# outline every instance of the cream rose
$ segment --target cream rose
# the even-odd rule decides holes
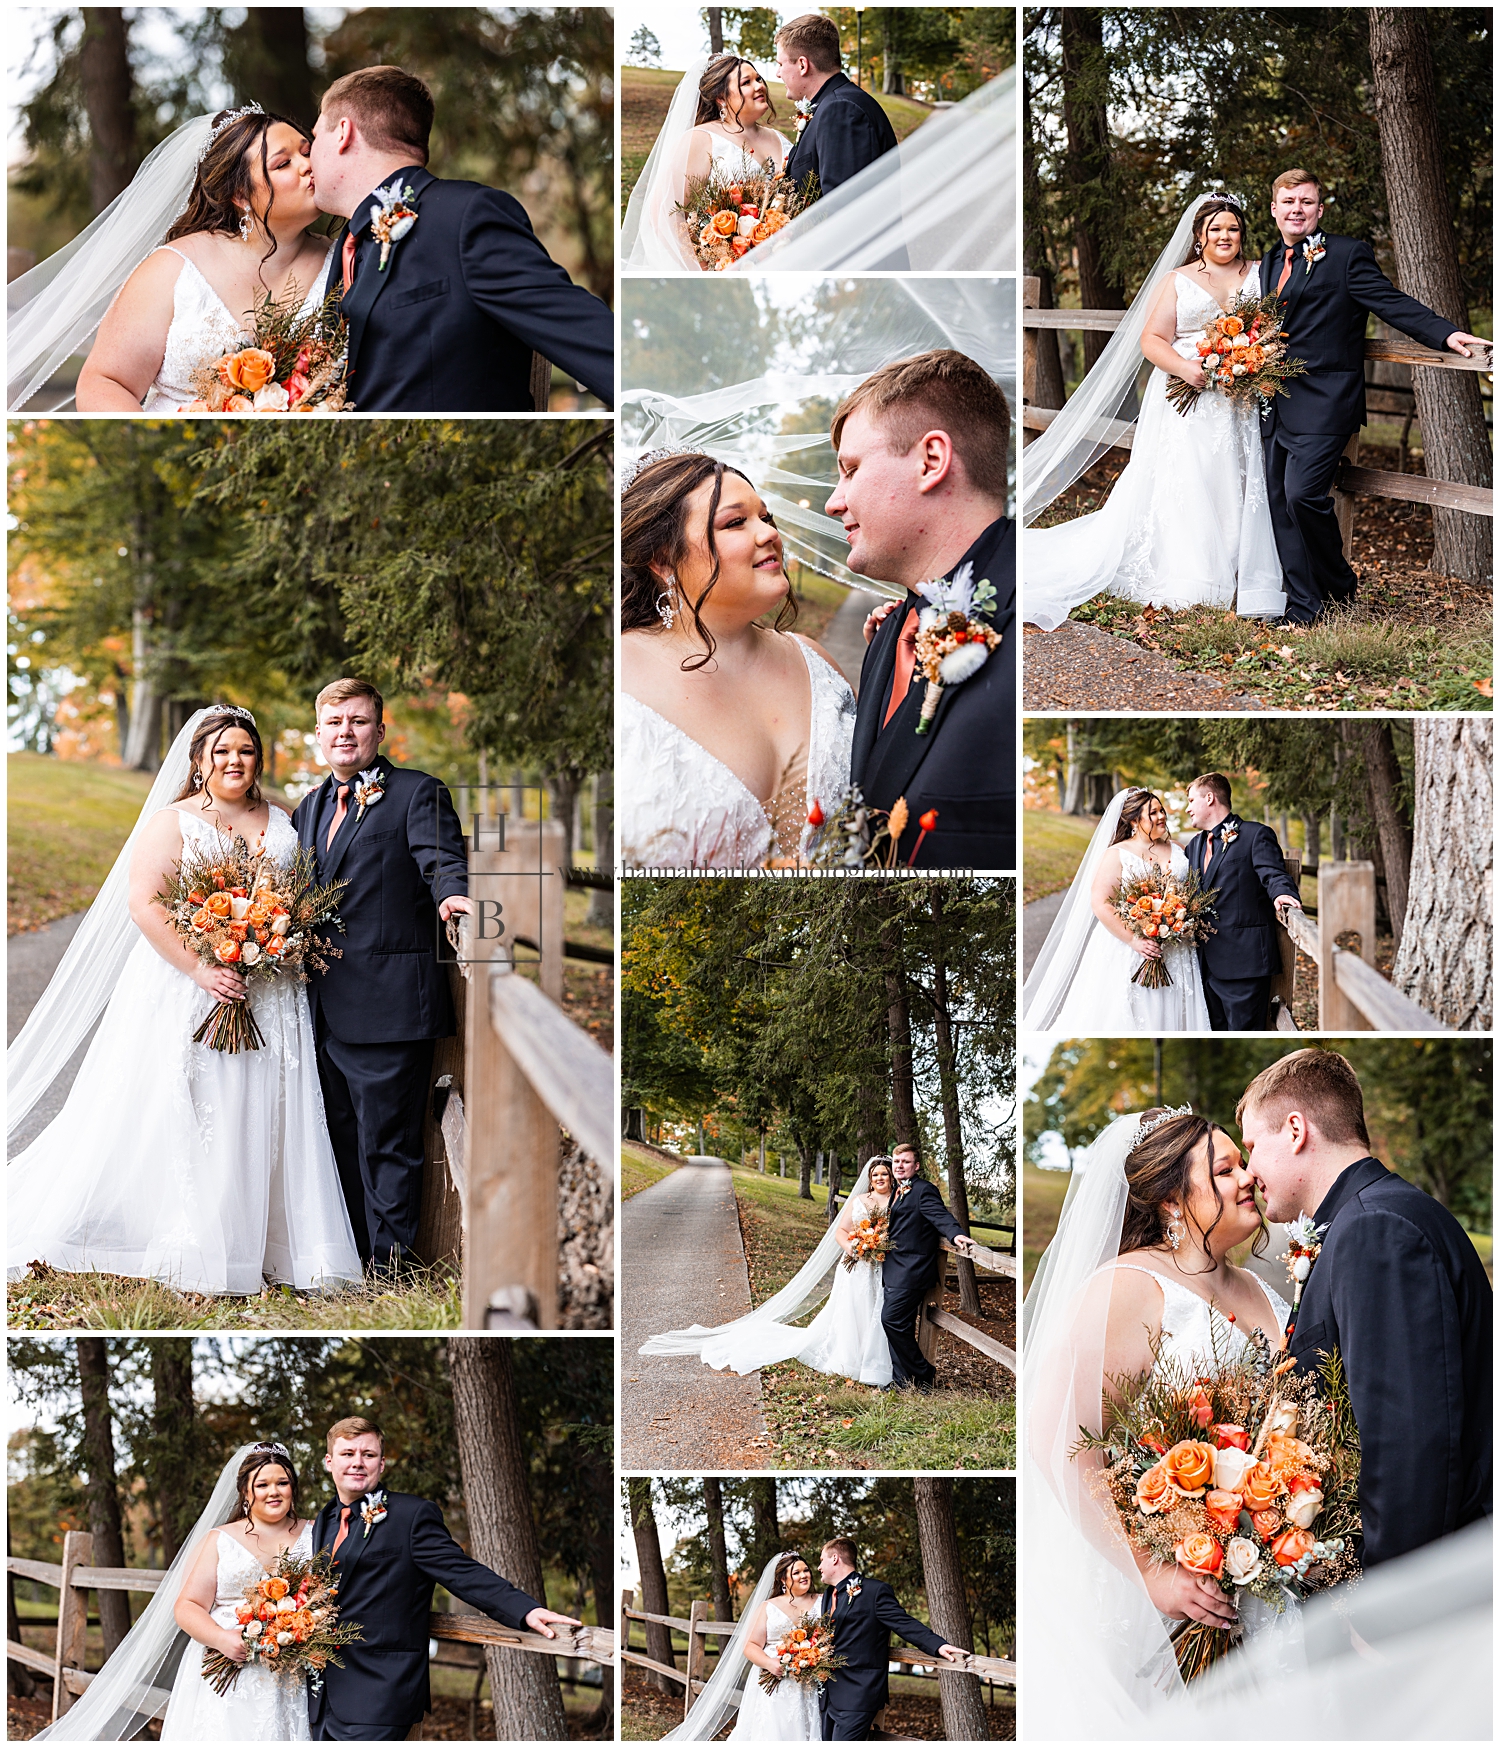
[[[253,1640],[260,1637],[264,1630],[261,1622],[252,1620],[244,1626],[244,1637]]]
[[[1288,1437],[1295,1437],[1298,1426],[1298,1409],[1296,1403],[1279,1403],[1270,1416],[1270,1432]]]
[[[288,1596],[279,1600],[275,1606],[278,1614],[290,1614],[296,1612],[297,1604],[292,1597]]]
[[[283,384],[269,383],[254,394],[253,403],[257,412],[285,412],[291,403],[288,391]]]
[[[1253,1581],[1261,1572],[1263,1561],[1261,1551],[1255,1543],[1244,1537],[1235,1537],[1230,1540],[1225,1551],[1225,1570],[1234,1582],[1241,1585]]]
[[[1214,1484],[1216,1488],[1237,1493],[1241,1490],[1245,1475],[1258,1464],[1247,1452],[1234,1447],[1227,1447],[1216,1451],[1214,1466]]]
[[[289,1631],[278,1632],[276,1636],[277,1643],[283,1646],[288,1645],[294,1642],[294,1634]]]
[[[278,936],[284,936],[288,934],[291,922],[290,915],[281,914],[273,917],[270,926],[271,932]]]
[[[1285,1509],[1285,1515],[1289,1523],[1305,1530],[1310,1528],[1321,1510],[1324,1500],[1323,1490],[1317,1486],[1291,1490]]]
[[[255,965],[262,956],[262,949],[256,941],[247,940],[242,946],[241,953],[241,962],[247,965]]]
[[[233,921],[244,921],[251,906],[251,900],[247,897],[230,897],[230,914]]]

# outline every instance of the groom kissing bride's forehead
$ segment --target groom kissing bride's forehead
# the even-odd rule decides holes
[[[350,221],[337,246],[353,395],[359,411],[421,413],[532,411],[533,354],[558,365],[612,405],[614,376],[613,317],[605,303],[572,282],[537,240],[524,208],[511,195],[475,182],[440,179],[426,169],[435,104],[424,82],[396,66],[373,66],[345,75],[328,87],[312,136],[310,162],[318,207]]]

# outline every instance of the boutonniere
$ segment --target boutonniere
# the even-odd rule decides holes
[[[903,1182],[898,1187],[895,1193],[896,1200],[898,1201],[906,1196],[910,1188],[910,1182]]]
[[[1315,1225],[1311,1217],[1304,1213],[1295,1221],[1284,1226],[1288,1241],[1287,1270],[1295,1288],[1283,1345],[1289,1344],[1295,1328],[1296,1317],[1305,1285],[1320,1254],[1322,1238],[1328,1225]]]
[[[370,211],[370,222],[372,233],[380,243],[379,271],[385,270],[393,245],[407,234],[417,221],[418,213],[409,203],[415,196],[409,184],[403,186],[394,178],[389,185],[377,188]]]
[[[361,1514],[364,1525],[364,1535],[367,1539],[372,1527],[382,1521],[387,1516],[386,1495],[384,1489],[378,1489],[365,1495],[361,1505]]]
[[[1226,847],[1236,841],[1239,834],[1239,823],[1235,820],[1226,820],[1220,833],[1221,841]]]
[[[798,99],[793,102],[795,115],[794,124],[795,131],[799,136],[811,118],[814,106],[811,100],[805,99]]]
[[[916,663],[928,680],[916,733],[927,734],[943,690],[961,684],[978,672],[1002,638],[984,621],[995,611],[996,593],[989,579],[972,582],[972,563],[964,562],[951,579],[936,579],[916,585],[916,591],[930,603],[920,611],[915,649]]]
[[[1326,253],[1326,246],[1322,232],[1313,234],[1304,241],[1302,248],[1306,263],[1305,274],[1310,274],[1313,264],[1323,258]]]
[[[846,1585],[846,1596],[851,1599],[856,1597],[860,1594],[862,1587],[862,1581],[857,1574],[851,1576]]]
[[[360,773],[354,786],[354,795],[357,806],[356,823],[361,819],[367,808],[375,805],[383,797],[384,791],[383,776],[379,768],[374,767]]]

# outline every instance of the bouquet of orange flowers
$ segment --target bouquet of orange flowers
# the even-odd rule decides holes
[[[1264,1333],[1255,1330],[1240,1357],[1230,1361],[1222,1350],[1233,1318],[1212,1315],[1213,1359],[1207,1375],[1193,1376],[1163,1357],[1143,1376],[1110,1377],[1112,1407],[1100,1435],[1083,1434],[1072,1454],[1097,1450],[1104,1458],[1097,1485],[1109,1496],[1131,1547],[1155,1561],[1213,1579],[1227,1595],[1255,1594],[1280,1611],[1286,1601],[1349,1579],[1360,1570],[1352,1545],[1361,1523],[1358,1510],[1359,1442],[1338,1351],[1325,1355],[1322,1374],[1294,1372],[1295,1361],[1272,1350]],[[1230,1647],[1222,1630],[1194,1623],[1177,1638],[1178,1665],[1189,1680]]]
[[[1175,941],[1195,945],[1216,932],[1214,926],[1216,889],[1204,893],[1194,872],[1190,870],[1185,877],[1177,877],[1154,863],[1148,873],[1132,878],[1122,878],[1112,906],[1133,935],[1165,945]],[[1158,989],[1172,986],[1164,957],[1143,959],[1130,981],[1145,988]]]
[[[842,1266],[851,1271],[862,1264],[883,1263],[890,1251],[889,1218],[882,1215],[874,1218],[864,1217],[855,1223],[851,1236],[851,1241],[842,1258]]]
[[[1249,293],[1236,302],[1233,313],[1217,317],[1199,336],[1195,348],[1206,377],[1205,386],[1233,400],[1266,402],[1285,391],[1286,380],[1305,373],[1306,362],[1288,357],[1282,328],[1284,312],[1275,293],[1260,299]],[[1184,417],[1193,407],[1201,392],[1174,375],[1167,385],[1167,397]]]
[[[346,399],[347,333],[340,311],[341,289],[332,290],[319,307],[304,316],[299,313],[296,284],[279,304],[269,292],[253,311],[252,330],[240,346],[209,361],[199,369],[194,379],[195,399],[177,410],[181,412],[248,413],[331,413],[353,409]]]
[[[357,1623],[339,1624],[336,1584],[333,1580],[330,1556],[326,1552],[304,1559],[288,1550],[279,1557],[274,1574],[249,1584],[235,1613],[247,1654],[242,1664],[213,1648],[205,1648],[201,1675],[223,1696],[235,1683],[244,1667],[257,1666],[273,1670],[279,1677],[299,1680],[309,1675],[314,1692],[321,1684],[322,1672],[329,1663],[343,1667],[336,1648],[361,1639],[363,1630]]]
[[[313,853],[300,847],[291,856],[277,859],[235,837],[213,848],[189,846],[156,896],[178,936],[203,963],[227,966],[247,978],[268,981],[287,974],[309,982],[308,969],[327,970],[327,957],[341,954],[314,931],[329,924],[341,929],[336,903],[348,881],[318,886]],[[231,1053],[262,1047],[264,1040],[245,999],[218,1002],[193,1036],[194,1041]]]
[[[770,1650],[781,1666],[779,1676],[762,1669],[759,1674],[760,1683],[767,1693],[774,1693],[783,1678],[792,1680],[800,1685],[822,1687],[833,1678],[837,1669],[847,1665],[848,1658],[835,1654],[833,1628],[823,1620],[817,1619],[789,1630]]]
[[[817,176],[811,173],[799,184],[781,174],[769,159],[761,165],[747,154],[740,163],[716,162],[705,176],[690,180],[678,209],[687,227],[688,240],[704,271],[721,271],[770,238],[819,197]]]

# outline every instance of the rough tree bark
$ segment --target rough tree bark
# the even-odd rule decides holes
[[[125,1561],[110,1404],[108,1394],[109,1370],[106,1343],[102,1337],[78,1337],[76,1345],[84,1422],[83,1460],[88,1472],[87,1495],[94,1564],[101,1567],[124,1567]],[[106,1660],[116,1650],[131,1628],[128,1593],[102,1590],[97,1595]]]
[[[799,1170],[799,1184],[798,1193],[799,1199],[812,1199],[812,1178],[814,1158],[814,1150],[801,1131],[793,1130],[793,1140],[798,1154]]]
[[[595,869],[608,872],[613,862],[613,770],[599,773],[594,779],[593,830]],[[614,924],[614,892],[595,889],[590,890],[587,920],[590,925],[612,929]]]
[[[704,1478],[703,1483],[710,1561],[711,1597],[715,1620],[731,1622],[734,1618],[728,1578],[727,1553],[721,1481],[715,1478]]]
[[[906,981],[902,924],[895,889],[887,887],[884,892],[885,916],[880,929],[880,959],[883,967],[886,1002],[887,1047],[890,1071],[894,1145],[919,1145],[914,1099],[912,1043],[909,1001]]]
[[[899,9],[891,8],[880,8],[882,27],[882,94],[901,95],[905,93],[904,73],[901,67],[898,41]]]
[[[507,1341],[484,1337],[450,1336],[448,1352],[458,1450],[473,1557],[545,1604],[545,1592],[529,1486],[526,1455],[520,1439],[512,1351]],[[540,1655],[487,1646],[486,1655],[497,1741],[567,1739],[567,1723],[555,1660]]]
[[[1428,21],[1421,7],[1371,8],[1369,26],[1374,99],[1396,270],[1402,289],[1462,330],[1469,327],[1442,159],[1442,143]],[[1492,458],[1477,373],[1418,368],[1412,373],[1427,476],[1486,488],[1492,484]],[[1489,585],[1493,559],[1492,519],[1455,510],[1433,509],[1433,572]]]
[[[1386,901],[1396,948],[1400,949],[1406,914],[1413,833],[1401,810],[1398,794],[1401,777],[1389,719],[1368,719],[1361,724],[1361,741],[1374,822],[1378,836],[1386,883]]]
[[[164,1339],[151,1344],[153,1396],[153,1431],[155,1446],[155,1500],[162,1545],[162,1565],[169,1565],[179,1552],[199,1510],[189,1456],[196,1439],[196,1429],[190,1343]]]
[[[709,7],[704,9],[710,37],[710,52],[715,55],[722,53],[724,49],[724,43],[722,17],[722,7]]]
[[[777,1487],[775,1477],[752,1477],[749,1482],[752,1510],[753,1536],[750,1559],[752,1569],[757,1577],[766,1563],[780,1550],[780,1536]]]
[[[225,57],[225,72],[234,85],[237,102],[256,98],[268,109],[307,127],[316,118],[317,108],[308,57],[310,45],[304,8],[291,6],[253,6],[246,9],[244,22],[229,33]]]
[[[1065,401],[1065,381],[1057,332],[1049,328],[1033,331],[1027,340],[1034,353],[1033,373],[1030,388],[1032,405],[1045,408],[1061,408]],[[1056,300],[1052,271],[1040,225],[1027,224],[1023,238],[1024,254],[1024,272],[1039,281],[1038,308],[1053,308]],[[1036,169],[1031,118],[1031,98],[1028,84],[1024,94],[1023,179],[1031,211],[1040,211],[1042,196]],[[1036,433],[1023,433],[1023,442]]]
[[[627,1480],[627,1492],[638,1565],[641,1576],[642,1611],[664,1615],[669,1612],[667,1586],[651,1495],[650,1478],[634,1477]],[[669,1627],[648,1621],[645,1628],[647,1655],[665,1666],[676,1668]],[[680,1696],[680,1686],[656,1671],[647,1671],[646,1678],[649,1685],[668,1695]]]
[[[90,196],[94,214],[99,214],[129,185],[139,164],[132,97],[133,84],[127,49],[127,29],[122,8],[82,8],[83,33],[79,48],[79,73],[89,130],[89,164]]]
[[[1095,216],[1107,202],[1111,158],[1107,117],[1107,78],[1103,42],[1103,10],[1070,7],[1061,9],[1061,70],[1064,120],[1068,144],[1066,171],[1073,217],[1081,306],[1086,309],[1125,309],[1126,301],[1119,276],[1105,268],[1105,252]],[[1097,331],[1083,334],[1085,371],[1094,365],[1111,336]]]
[[[964,1168],[964,1150],[955,1047],[948,1001],[948,977],[942,883],[934,881],[930,890],[930,907],[933,924],[934,994],[935,1041],[943,1118],[949,1207],[955,1218],[967,1229],[970,1217]],[[968,1317],[982,1316],[974,1264],[968,1257],[955,1257],[961,1311]]]
[[[920,1552],[931,1627],[945,1642],[973,1652],[972,1624],[966,1600],[954,1513],[952,1481],[945,1477],[917,1478],[913,1486]],[[951,1741],[973,1742],[990,1740],[990,1736],[979,1677],[939,1664],[939,1680],[945,1738]]]
[[[1305,843],[1302,870],[1304,874],[1316,875],[1320,856],[1321,838],[1321,819],[1317,814],[1304,812],[1301,816],[1304,827]]]
[[[1493,866],[1493,723],[1490,717],[1436,716],[1415,719],[1415,829],[1406,927],[1393,969],[1392,984],[1429,1012],[1457,1030],[1488,1032],[1493,1018],[1492,886]]]

